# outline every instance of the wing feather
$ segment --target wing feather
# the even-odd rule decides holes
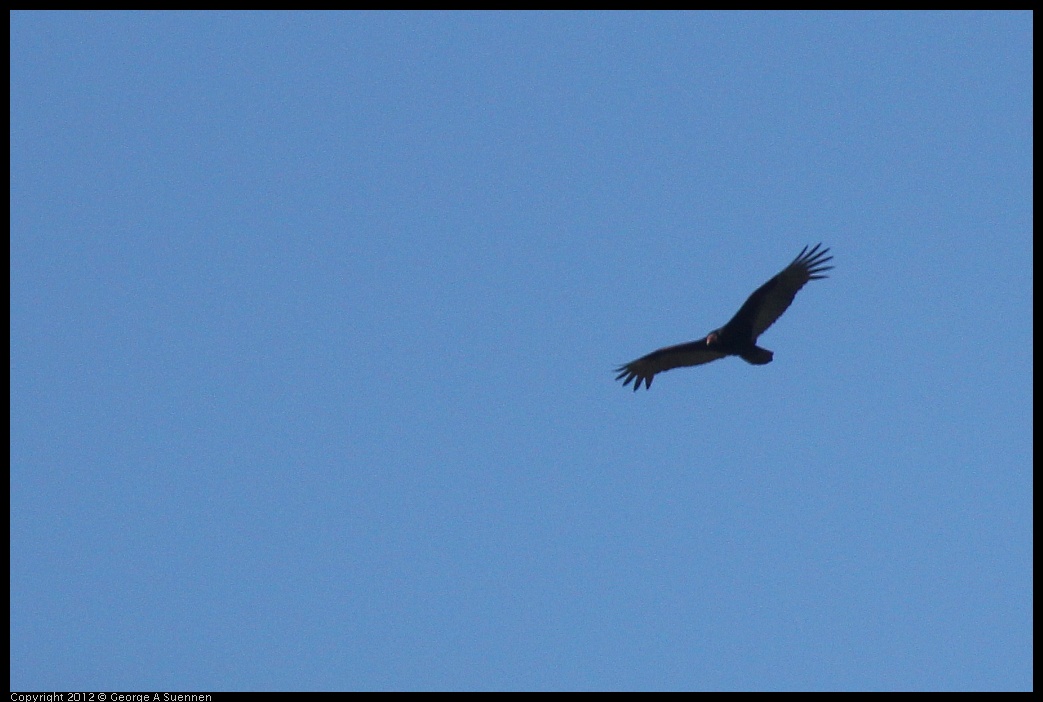
[[[635,392],[644,382],[646,389],[650,388],[653,378],[657,374],[674,368],[701,365],[722,358],[726,355],[709,349],[705,339],[662,348],[616,369],[617,375],[616,380],[622,380],[625,387],[632,382]]]
[[[754,341],[762,334],[786,311],[801,288],[809,281],[829,277],[823,274],[834,267],[824,265],[834,257],[826,255],[830,248],[820,249],[821,243],[816,245],[809,251],[807,245],[801,252],[787,267],[755,291],[747,300],[725,328],[738,336],[747,336]]]

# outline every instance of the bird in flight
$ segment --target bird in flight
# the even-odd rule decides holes
[[[659,349],[616,369],[616,380],[622,380],[624,387],[633,382],[634,392],[643,384],[649,389],[655,374],[675,368],[705,364],[735,354],[750,364],[763,365],[772,362],[773,352],[755,345],[757,340],[789,307],[798,291],[809,281],[829,277],[823,274],[834,267],[824,265],[834,257],[826,255],[830,248],[820,249],[821,243],[808,250],[807,245],[787,267],[751,294],[739,310],[728,323],[699,340]]]

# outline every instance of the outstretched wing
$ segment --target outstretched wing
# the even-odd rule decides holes
[[[616,380],[623,380],[624,387],[634,381],[633,388],[635,392],[644,381],[646,389],[650,388],[654,376],[658,373],[680,367],[701,365],[722,358],[726,355],[708,348],[706,338],[700,340],[659,349],[649,354],[616,369],[618,373]]]
[[[823,274],[834,267],[823,265],[831,260],[833,256],[827,256],[828,248],[820,250],[821,242],[809,251],[807,245],[802,251],[786,268],[755,291],[724,328],[736,336],[749,338],[754,341],[770,327],[790,306],[797,292],[809,281],[829,277]]]

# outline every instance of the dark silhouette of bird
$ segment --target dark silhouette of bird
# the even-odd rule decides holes
[[[622,380],[625,387],[632,382],[635,392],[643,383],[648,390],[656,373],[680,367],[701,365],[732,355],[738,356],[750,364],[763,365],[772,362],[773,352],[756,345],[757,340],[789,307],[798,291],[809,281],[829,277],[823,274],[834,267],[824,265],[834,257],[826,255],[830,248],[820,249],[821,243],[808,250],[807,245],[787,267],[751,294],[739,310],[729,322],[700,340],[662,348],[618,368],[616,380]]]

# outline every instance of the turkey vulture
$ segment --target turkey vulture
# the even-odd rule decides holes
[[[751,364],[762,365],[772,362],[773,352],[757,346],[756,341],[789,307],[798,291],[809,281],[829,277],[822,273],[834,267],[823,265],[834,258],[827,255],[829,248],[820,250],[821,242],[809,251],[807,245],[788,266],[753,293],[729,322],[700,340],[662,348],[618,368],[616,380],[623,380],[624,387],[633,382],[634,392],[644,383],[647,390],[657,373],[679,367],[705,364],[730,355],[736,355]]]

